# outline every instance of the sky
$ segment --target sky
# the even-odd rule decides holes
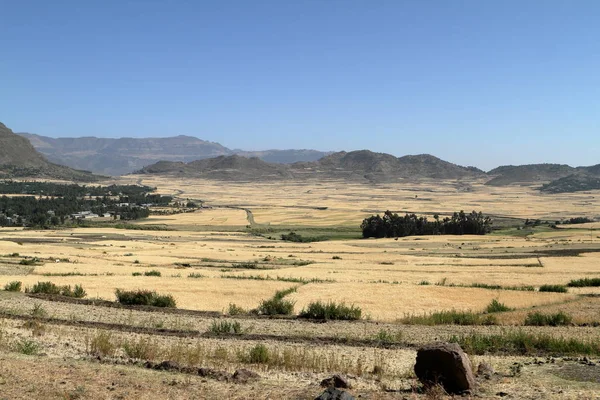
[[[55,137],[162,137],[184,134],[246,150],[301,148],[336,151],[365,149],[401,155],[428,153],[455,163],[488,169],[501,165],[549,162],[584,165],[600,164],[600,1],[594,0],[406,0],[175,0],[171,1],[85,0],[0,0],[0,121],[16,132],[26,132]]]

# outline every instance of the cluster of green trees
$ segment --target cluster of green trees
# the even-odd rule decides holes
[[[133,220],[148,217],[151,211],[143,205],[151,204],[165,206],[170,204],[173,197],[147,193],[155,189],[146,186],[128,185],[115,185],[104,187],[88,187],[77,185],[65,185],[43,182],[21,182],[5,181],[0,184],[0,193],[29,194],[33,196],[0,197],[0,226],[19,226],[38,227],[55,226],[65,223],[72,215],[85,211],[100,215],[108,213],[123,220]]]
[[[364,219],[361,225],[362,233],[364,238],[400,237],[418,235],[429,235],[446,234],[457,235],[470,234],[483,235],[492,231],[492,221],[490,217],[485,216],[480,212],[478,213],[474,211],[467,215],[464,211],[456,212],[450,217],[440,219],[438,215],[434,215],[434,221],[430,221],[425,217],[419,217],[414,214],[408,214],[401,216],[390,211],[386,211],[383,216],[377,215]]]

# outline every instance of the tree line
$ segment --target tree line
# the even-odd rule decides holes
[[[388,210],[381,217],[379,214],[364,219],[361,225],[362,234],[364,238],[402,237],[420,235],[459,235],[468,234],[483,235],[491,232],[492,226],[492,219],[489,217],[474,211],[468,214],[463,211],[453,213],[452,217],[446,217],[442,219],[436,214],[433,221],[428,220],[425,216],[418,217],[415,213],[401,216]]]

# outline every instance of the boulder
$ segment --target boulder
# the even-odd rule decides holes
[[[199,376],[214,379],[220,381],[226,381],[229,379],[229,375],[227,372],[213,369],[209,368],[198,368],[197,372]]]
[[[454,343],[433,343],[424,346],[418,349],[416,363],[414,370],[416,375],[423,384],[428,387],[438,384],[442,386],[447,393],[452,394],[456,394],[466,392],[475,388],[476,383],[471,364],[467,356],[458,344]]]
[[[346,392],[333,387],[330,387],[327,389],[317,397],[316,396],[315,400],[355,400],[355,397]]]
[[[234,372],[232,379],[233,381],[239,383],[246,383],[252,381],[260,379],[260,375],[252,371],[245,369],[239,369]]]
[[[351,385],[346,378],[338,374],[336,374],[332,376],[321,381],[320,385],[323,387],[346,388],[345,389],[351,388]]]

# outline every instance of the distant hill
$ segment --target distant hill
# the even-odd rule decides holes
[[[420,179],[424,178],[447,179],[458,179],[485,176],[484,172],[472,167],[462,167],[439,159],[430,155],[407,156],[399,158],[385,153],[377,153],[366,150],[349,152],[339,152],[328,155],[317,161],[309,162],[302,162],[286,165],[265,162],[256,158],[247,158],[236,155],[232,156],[201,160],[188,163],[175,163],[162,161],[144,168],[137,172],[144,174],[167,174],[181,176],[205,177],[211,179],[235,180],[300,179],[312,178],[325,179],[338,179],[380,182],[387,182],[402,179]]]
[[[7,127],[0,122],[0,178],[28,177],[39,178],[47,178],[82,181],[95,181],[103,177],[96,176],[86,171],[75,170],[64,166],[51,163],[41,154],[36,150],[28,140],[14,133]]]
[[[199,139],[195,137],[181,135],[172,137],[158,138],[102,138],[90,137],[68,138],[54,138],[27,133],[18,133],[28,139],[34,147],[51,161],[75,168],[88,170],[98,173],[117,176],[129,173],[160,161],[175,161],[186,162],[226,155],[239,154],[248,158],[257,157],[268,162],[279,163],[292,163],[300,161],[314,161],[329,153],[312,150],[276,150],[254,151],[232,150],[220,144]]]
[[[488,172],[488,175],[495,176],[489,181],[485,185],[500,186],[521,183],[532,183],[550,181],[567,176],[576,172],[576,169],[570,166],[562,164],[531,164],[515,166],[511,165],[498,167]]]
[[[585,173],[578,173],[563,177],[541,186],[540,191],[553,194],[564,193],[568,193],[581,191],[598,190],[600,189],[600,176],[595,176]]]
[[[247,180],[252,181],[286,179],[292,178],[287,166],[279,164],[269,163],[263,161],[255,157],[249,158],[236,155],[232,155],[194,161],[190,163],[162,161],[143,168],[136,173],[146,174],[173,175],[183,177],[194,177],[217,180],[232,180],[243,181]]]

